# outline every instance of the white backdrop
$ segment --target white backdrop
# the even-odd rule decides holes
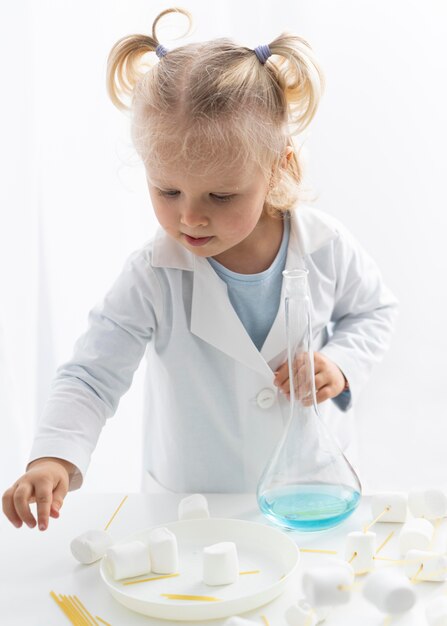
[[[206,2],[186,0],[180,5],[192,11],[197,29],[186,41],[228,36],[249,47],[268,42],[285,29],[305,37],[313,46],[326,72],[327,91],[307,137],[308,176],[318,197],[314,205],[335,215],[347,225],[379,263],[386,280],[401,302],[401,314],[391,349],[382,364],[377,367],[358,404],[362,478],[367,488],[404,488],[423,482],[447,487],[445,452],[447,433],[444,384],[446,345],[444,327],[446,299],[446,148],[447,2],[430,0],[284,0],[280,4],[256,0]],[[0,261],[1,295],[0,320],[0,492],[23,471],[36,422],[57,365],[69,357],[76,337],[85,329],[87,313],[109,287],[129,253],[150,237],[156,226],[145,185],[143,170],[130,144],[127,117],[113,108],[105,92],[105,69],[108,52],[117,39],[130,33],[149,32],[153,17],[172,2],[89,0],[31,0],[21,3],[3,2],[0,9],[1,116]],[[137,491],[140,483],[140,421],[143,372],[140,368],[115,417],[106,425],[83,489],[95,491]]]

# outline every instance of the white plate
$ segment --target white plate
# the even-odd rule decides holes
[[[179,551],[179,576],[167,579],[126,586],[112,578],[105,559],[101,562],[100,571],[103,580],[113,597],[126,607],[140,613],[157,618],[184,621],[217,619],[245,612],[266,604],[283,592],[295,572],[299,562],[299,549],[291,539],[281,531],[265,525],[242,520],[210,518],[208,519],[186,520],[163,525],[176,535]],[[233,585],[209,586],[202,582],[202,552],[204,547],[223,541],[233,541],[237,547],[240,571],[260,570],[258,574],[241,575]],[[162,593],[210,596],[220,598],[217,602],[174,600],[162,597]],[[123,543],[136,539],[147,542],[152,529],[147,529],[118,542]],[[157,574],[149,574],[138,578],[148,578]]]

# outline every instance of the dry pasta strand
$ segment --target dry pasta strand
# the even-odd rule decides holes
[[[209,596],[192,595],[180,594],[176,594],[164,593],[160,595],[169,599],[178,600],[204,601],[209,602],[220,601],[221,599]]]
[[[161,575],[156,577],[147,578],[134,581],[130,581],[122,583],[124,585],[132,585],[141,583],[148,582],[175,577],[177,577],[181,574],[177,573],[174,573],[176,574]]]
[[[117,508],[111,517],[104,529],[106,532],[119,511],[128,497],[128,495],[126,495],[122,500]]]

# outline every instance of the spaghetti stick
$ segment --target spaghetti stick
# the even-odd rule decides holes
[[[81,610],[81,612],[84,612],[92,622],[95,626],[97,626],[96,620],[95,619],[83,604],[77,596],[72,596],[72,597]]]
[[[239,572],[239,575],[243,575],[258,574],[260,573],[260,570],[254,570],[250,571],[243,571]]]
[[[423,562],[418,569],[416,573],[410,580],[413,583],[418,582],[418,578],[417,580],[418,575],[422,572],[424,566]]]
[[[89,617],[77,606],[72,596],[65,596],[67,601],[79,617],[80,620],[82,620],[82,624],[84,624],[87,626],[97,626],[95,621],[90,621]]]
[[[357,556],[359,554],[356,552],[354,552],[352,556],[348,562],[350,564],[352,563]]]
[[[75,623],[79,626],[89,626],[88,622],[85,619],[79,612],[76,607],[72,604],[66,595],[60,594],[60,597],[70,614]]]
[[[207,596],[194,595],[174,594],[165,593],[163,594],[159,594],[163,597],[174,600],[184,600],[199,601],[210,602],[221,601],[221,599],[213,597]]]
[[[50,595],[57,604],[59,607],[71,622],[73,624],[76,626],[81,626],[79,621],[75,618],[73,620],[72,615],[72,611],[70,611],[63,601],[61,601],[53,591],[50,591]]]
[[[432,551],[436,536],[436,535],[440,525],[442,518],[438,518],[433,522],[434,528],[434,529],[432,537],[429,548],[430,551],[431,549]]]
[[[416,584],[422,582],[441,582],[439,581],[433,580],[430,578],[428,578],[428,576],[434,577],[444,573],[447,572],[447,568],[436,570],[427,575],[427,578],[423,579],[416,578],[420,573],[423,568],[423,564],[422,564],[419,569],[418,571],[412,579],[410,579],[411,581],[412,582]]]
[[[102,619],[98,616],[96,616],[96,620],[97,620],[106,626],[112,626],[109,623]]]
[[[179,572],[174,574],[160,575],[160,576],[142,579],[134,581],[130,581],[122,583],[124,585],[132,585],[147,582],[170,578],[180,576]]]
[[[380,553],[380,552],[385,546],[387,544],[394,534],[395,531],[392,531],[387,537],[382,544],[378,547],[376,551],[376,555]]]
[[[338,585],[337,588],[341,591],[354,591],[359,589],[363,587],[364,583],[357,582],[350,585]]]
[[[266,616],[264,615],[262,615],[261,618],[263,621],[265,626],[270,626],[270,624]]]
[[[329,554],[336,555],[337,553],[338,552],[333,550],[317,549],[310,549],[300,548],[300,552],[310,553],[314,553]]]
[[[390,510],[390,506],[388,506],[384,508],[384,509],[369,525],[363,528],[363,532],[365,533],[376,523]]]
[[[128,495],[126,495],[122,500],[105,527],[104,530],[107,531],[112,522],[122,506],[128,497]]]

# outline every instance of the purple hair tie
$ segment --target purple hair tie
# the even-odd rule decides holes
[[[264,64],[271,55],[272,54],[270,50],[269,45],[260,45],[255,48],[254,51],[259,61],[263,64]]]
[[[168,51],[169,50],[162,45],[163,44],[158,44],[156,48],[155,47],[155,52],[158,57],[160,59],[166,55]]]

